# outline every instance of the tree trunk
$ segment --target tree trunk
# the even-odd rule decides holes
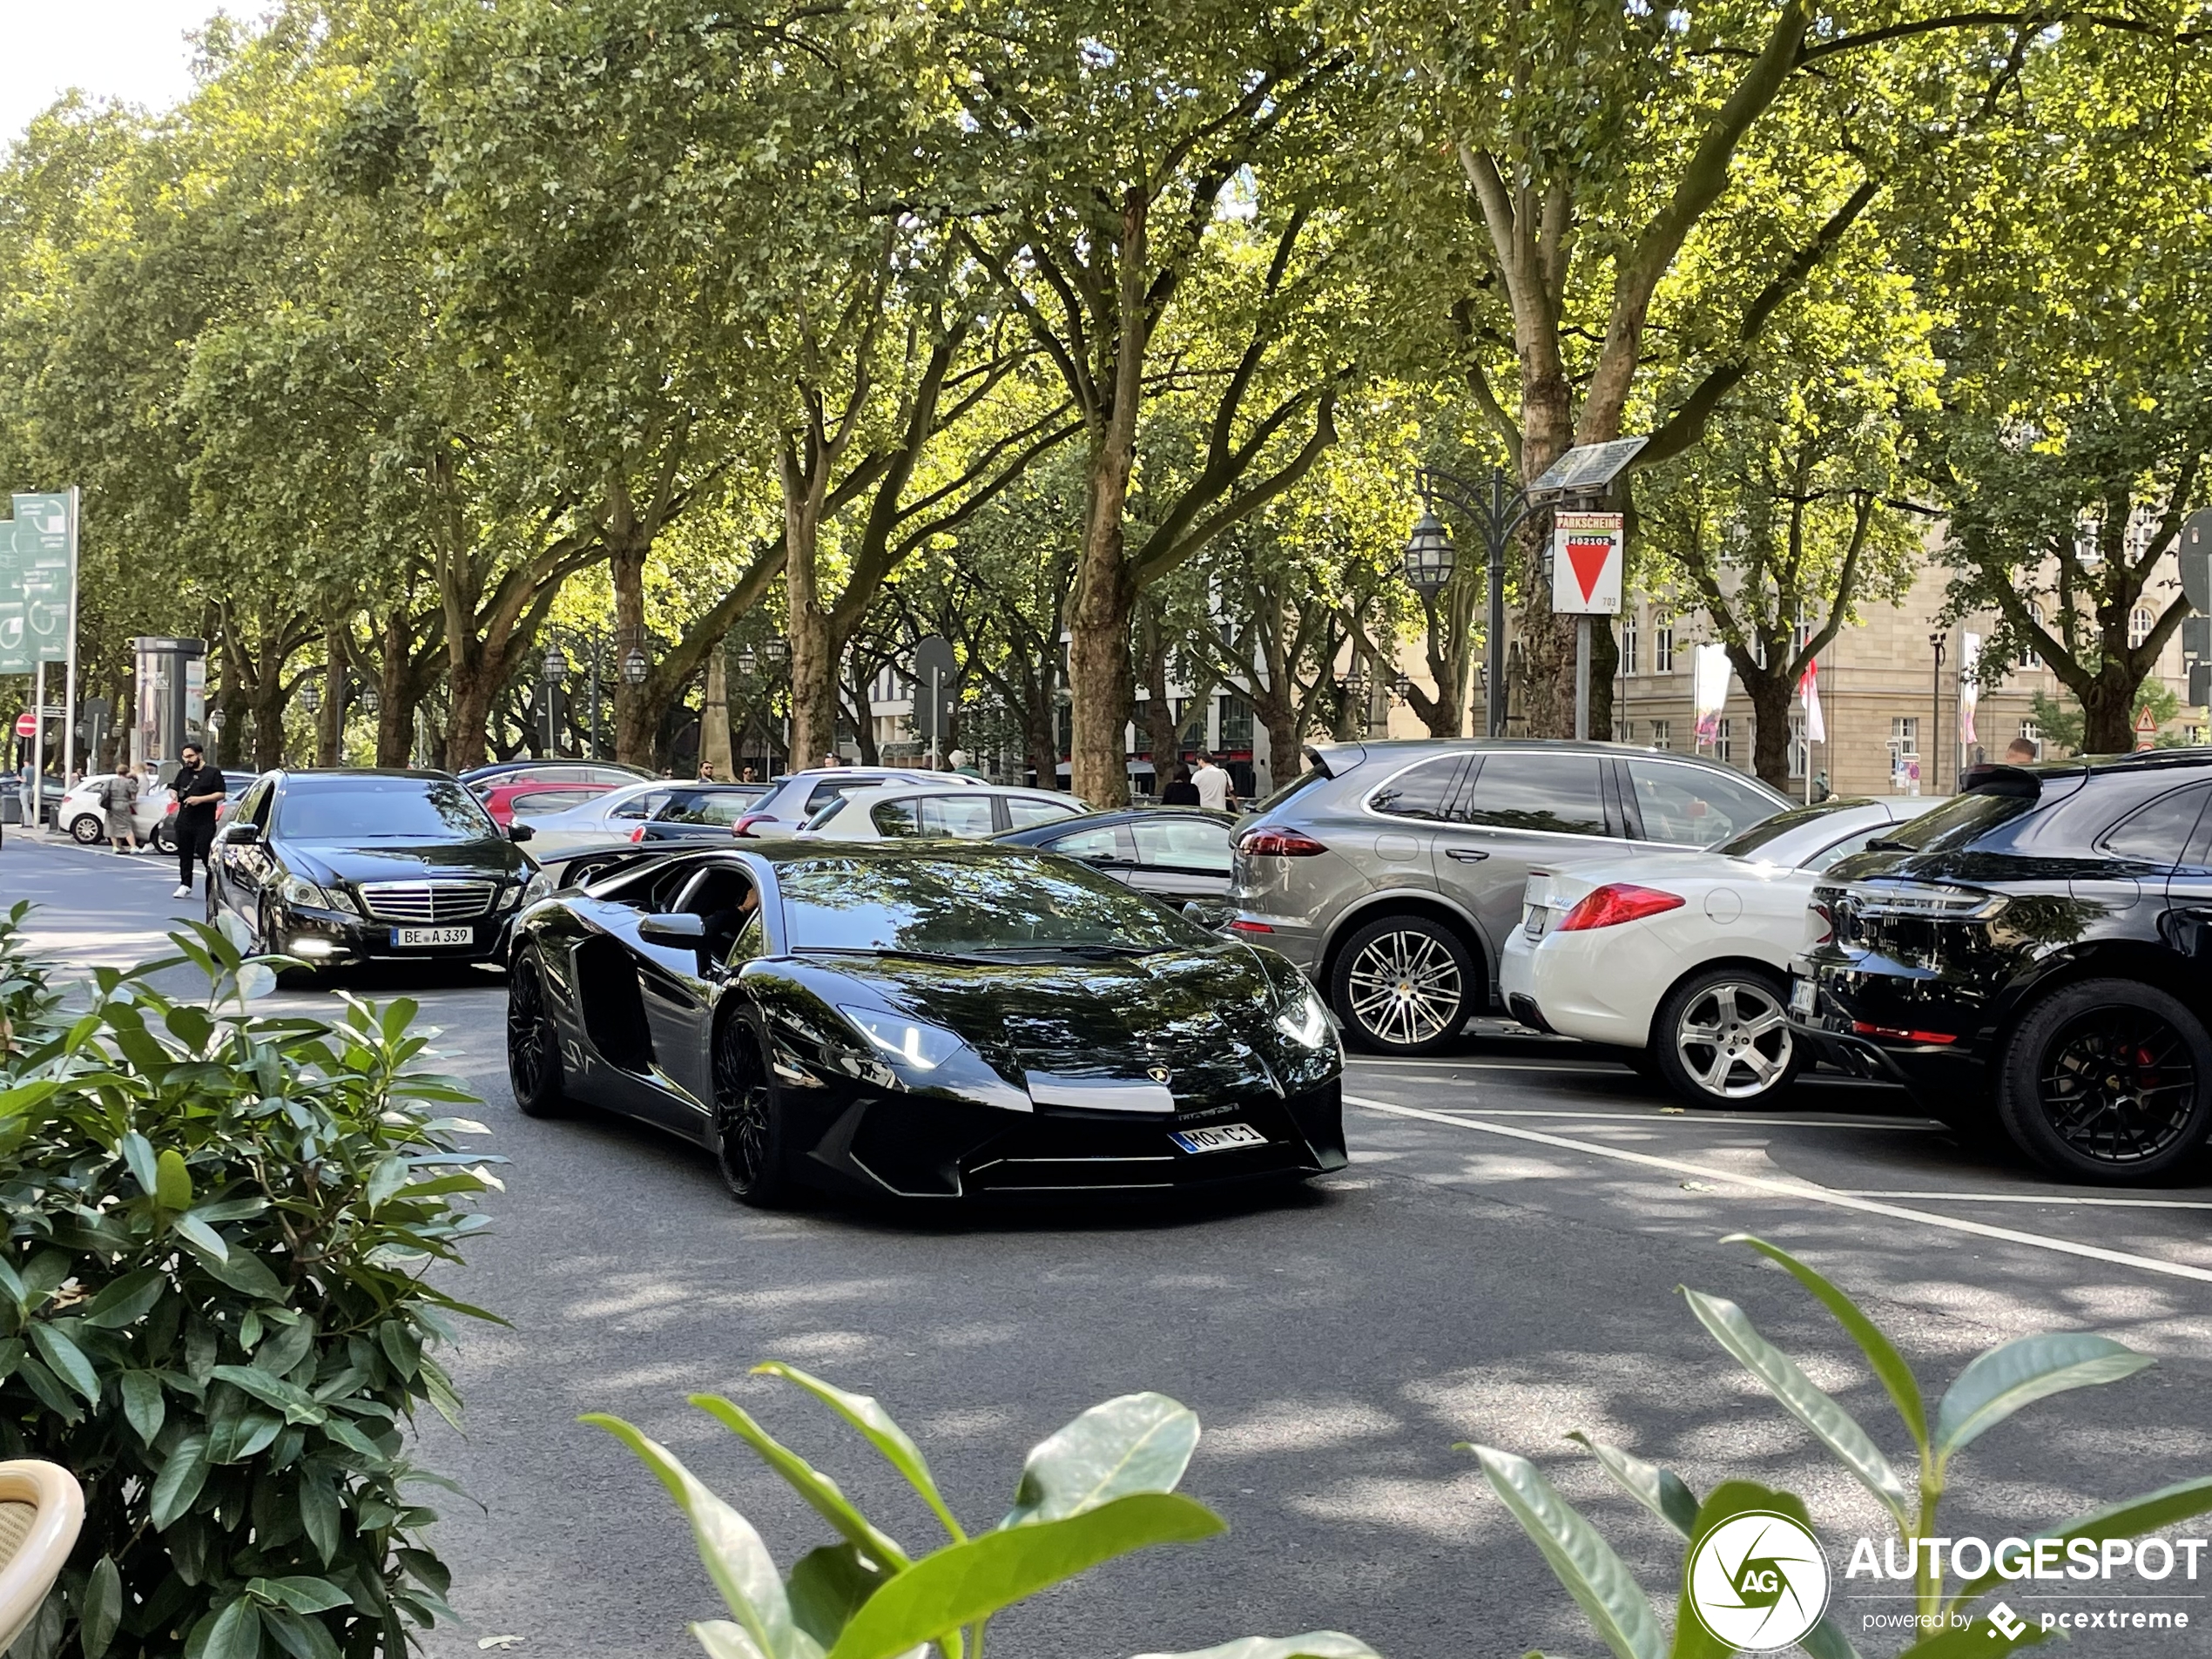
[[[414,723],[417,702],[409,664],[410,628],[405,610],[396,608],[388,614],[380,631],[379,705],[375,763],[380,766],[405,767],[412,759]]]
[[[1793,686],[1784,676],[1752,666],[1748,673],[1740,662],[1736,668],[1753,709],[1753,771],[1762,780],[1786,794],[1790,792],[1789,762],[1790,711]]]
[[[1300,722],[1294,708],[1278,708],[1271,702],[1261,713],[1268,736],[1270,750],[1268,790],[1278,789],[1298,774],[1302,768]]]
[[[716,779],[727,781],[735,776],[729,711],[725,652],[718,647],[708,656],[701,714],[699,758],[703,766],[712,766]]]
[[[255,683],[251,687],[249,705],[254,726],[253,765],[258,772],[280,768],[285,763],[283,720],[287,704],[280,664],[271,666],[265,664]]]
[[[614,722],[616,730],[616,759],[628,765],[649,765],[663,710],[644,695],[646,687],[631,684],[622,661],[632,649],[645,649],[643,582],[646,548],[633,544],[616,548],[610,554],[610,575],[615,609]]]
[[[2089,682],[2086,691],[2077,694],[2084,710],[2082,752],[2093,755],[2126,753],[2134,747],[2134,717],[2140,678],[2131,678],[2124,664],[2108,658],[2096,678]]]
[[[1123,516],[1134,452],[1130,435],[1116,413],[1091,461],[1083,544],[1071,595],[1069,623],[1069,679],[1072,698],[1071,786],[1073,792],[1100,808],[1123,806],[1129,799],[1126,736],[1133,698],[1129,635],[1136,596],[1123,553]]]
[[[347,653],[345,648],[345,622],[334,617],[327,621],[324,631],[326,650],[322,705],[317,716],[316,765],[325,767],[341,765],[347,697]]]
[[[816,560],[828,469],[819,445],[810,447],[806,463],[787,443],[780,459],[785,512],[786,604],[790,653],[791,764],[793,770],[819,765],[835,748],[838,711],[836,644],[821,598]]]
[[[482,765],[486,760],[490,705],[497,690],[495,672],[481,646],[473,641],[465,641],[448,667],[449,711],[446,727],[446,769],[459,771]]]
[[[1619,668],[1619,648],[1613,619],[1601,617],[1592,618],[1589,733],[1595,739],[1611,740],[1615,734],[1615,677]]]

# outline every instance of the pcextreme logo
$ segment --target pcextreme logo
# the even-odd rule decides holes
[[[1689,1567],[1689,1590],[1692,1610],[1714,1638],[1736,1651],[1763,1653],[1785,1649],[1797,1642],[1821,1621],[1831,1590],[1828,1563],[1817,1539],[1802,1524],[1783,1514],[1751,1510],[1730,1517],[1703,1535],[1696,1547]]]

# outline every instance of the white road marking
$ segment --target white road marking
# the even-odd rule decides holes
[[[2002,1194],[1932,1190],[1903,1191],[1866,1190],[1834,1190],[1853,1197],[1883,1199],[1938,1200],[2044,1205],[2067,1205],[2200,1211],[2212,1211],[2212,1201],[2180,1200],[2054,1194]]]
[[[1636,1076],[1625,1062],[1523,1062],[1474,1060],[1432,1061],[1385,1058],[1348,1054],[1345,1056],[1347,1065],[1394,1068],[1446,1077],[1462,1070],[1483,1070],[1542,1072],[1622,1077]],[[1799,1077],[1798,1083],[1832,1088],[1892,1089],[1894,1086],[1874,1080],[1818,1075]]]
[[[2212,1270],[1891,1204],[1805,1184],[1772,1179],[1510,1125],[1456,1116],[1346,1094],[1345,1103],[1391,1116],[1431,1122],[1458,1129],[1526,1141],[1731,1185],[2083,1258],[2169,1276],[2212,1284]]]
[[[1946,1133],[1946,1126],[1932,1121],[1846,1116],[1796,1117],[1765,1117],[1723,1113],[1683,1111],[1677,1114],[1475,1108],[1444,1109],[1440,1112],[1474,1111],[1484,1117],[1514,1117],[1581,1119],[1663,1124],[1692,1123],[1718,1126],[1756,1125],[1805,1128],[1871,1129],[1907,1132]],[[1913,1195],[1861,1195],[1865,1196],[1917,1196]]]

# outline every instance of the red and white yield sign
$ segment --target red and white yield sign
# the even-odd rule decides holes
[[[1561,511],[1554,515],[1552,609],[1555,614],[1615,615],[1621,611],[1623,573],[1623,515],[1608,512]]]

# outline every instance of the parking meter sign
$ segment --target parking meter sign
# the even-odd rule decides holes
[[[1623,548],[1623,516],[1620,513],[1561,511],[1554,516],[1552,610],[1561,615],[1615,615],[1622,605]]]

